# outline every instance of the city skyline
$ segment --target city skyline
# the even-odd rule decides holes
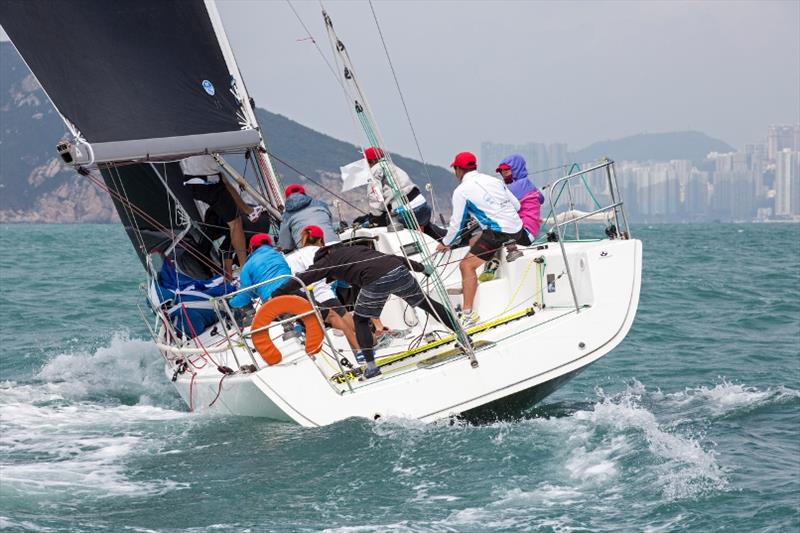
[[[748,143],[740,150],[725,153],[711,152],[700,162],[683,159],[661,160],[616,160],[617,178],[627,210],[633,220],[642,222],[765,221],[787,220],[800,221],[800,124],[769,124],[761,141]],[[518,153],[526,157],[533,182],[542,187],[570,169],[564,165],[571,164],[570,153],[565,143],[527,143],[520,146],[487,142],[481,144],[480,170],[494,174],[494,164],[510,153]],[[579,185],[569,191],[569,200],[577,209],[592,210],[595,197],[609,202],[606,175],[590,174],[586,176],[591,193]],[[545,171],[554,167],[562,167],[556,170]]]

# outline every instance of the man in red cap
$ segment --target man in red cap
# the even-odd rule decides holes
[[[324,321],[332,327],[343,332],[354,352],[358,352],[358,342],[355,335],[355,328],[352,314],[347,311],[338,298],[330,284],[324,280],[320,280],[313,284],[313,296],[322,313]],[[325,244],[323,230],[318,226],[307,226],[302,230],[298,249],[286,256],[286,260],[294,274],[298,274],[306,272],[314,262],[315,253]]]
[[[278,239],[278,246],[285,251],[290,251],[296,249],[300,240],[300,233],[303,228],[312,225],[322,228],[327,242],[335,242],[339,240],[334,227],[333,218],[328,205],[307,195],[304,187],[299,184],[290,184],[285,190],[286,201]]]
[[[246,288],[277,277],[291,274],[291,270],[287,262],[281,253],[274,249],[272,238],[266,233],[257,233],[250,238],[249,245],[250,254],[240,272],[240,288]],[[270,298],[273,292],[286,281],[283,279],[275,282],[265,284],[234,296],[230,301],[231,307],[236,308],[244,307],[250,303],[252,299],[258,297],[265,301]]]
[[[388,224],[387,214],[395,215],[401,220],[405,227],[411,229],[404,212],[405,208],[395,199],[393,190],[390,185],[386,174],[390,164],[385,158],[384,151],[376,147],[369,147],[364,150],[364,155],[370,168],[372,179],[368,186],[368,197],[370,208],[370,219],[384,221]],[[391,171],[395,184],[405,199],[406,204],[411,208],[418,223],[423,232],[435,239],[441,239],[445,231],[431,222],[432,211],[424,196],[405,171],[392,164]]]
[[[355,304],[354,313],[355,333],[361,352],[355,356],[359,362],[363,359],[367,366],[362,377],[368,379],[380,375],[381,371],[375,362],[375,342],[370,325],[372,320],[379,317],[389,297],[393,295],[443,321],[446,327],[455,330],[457,326],[444,306],[424,293],[416,279],[410,273],[409,269],[431,276],[433,269],[413,260],[393,255],[384,254],[364,245],[339,243],[323,246],[316,251],[313,263],[306,272],[296,275],[307,285],[323,279],[344,281],[360,290]],[[301,284],[292,278],[275,291],[275,295],[294,293],[301,288]]]
[[[469,252],[462,260],[459,266],[462,278],[463,303],[461,320],[464,327],[470,327],[479,322],[480,318],[473,308],[478,281],[476,273],[477,269],[508,241],[528,242],[518,212],[520,206],[519,202],[502,181],[477,171],[477,158],[472,152],[461,152],[456,155],[451,165],[460,183],[452,194],[452,215],[447,234],[436,249],[443,252],[459,239],[470,217],[474,218],[482,229],[481,235],[471,245]]]

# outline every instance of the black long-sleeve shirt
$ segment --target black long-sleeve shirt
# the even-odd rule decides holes
[[[353,286],[362,287],[375,281],[398,266],[408,267],[409,262],[414,271],[424,272],[424,265],[416,261],[408,260],[398,256],[384,254],[362,245],[335,244],[320,248],[314,256],[314,262],[307,271],[296,275],[307,285],[323,279],[344,281]],[[295,280],[290,280],[273,292],[274,296],[296,292],[302,286]]]

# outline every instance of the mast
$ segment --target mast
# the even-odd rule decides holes
[[[456,326],[455,339],[467,355],[473,368],[479,367],[470,338],[459,322],[443,282],[436,269],[436,264],[433,259],[415,215],[406,198],[399,188],[393,171],[394,165],[389,151],[385,149],[385,144],[377,126],[377,122],[367,101],[365,94],[357,80],[354,67],[344,44],[335,32],[331,17],[323,8],[322,14],[337,66],[340,70],[340,82],[352,103],[355,114],[371,146],[381,149],[384,155],[380,163],[392,192],[392,204],[402,206],[402,216],[421,255],[422,263],[432,268],[433,273],[430,278],[435,292]],[[405,249],[401,246],[402,254],[406,255]],[[445,323],[442,317],[437,317],[440,322]],[[424,291],[423,296],[428,297]]]

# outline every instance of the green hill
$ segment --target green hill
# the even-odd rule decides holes
[[[695,131],[683,131],[681,132],[655,133],[645,133],[614,140],[600,141],[574,153],[573,158],[577,161],[588,161],[607,156],[617,161],[629,160],[638,161],[666,161],[676,159],[683,159],[699,162],[705,159],[706,155],[711,152],[719,152],[723,153],[737,150],[723,141],[710,137],[703,133]]]

